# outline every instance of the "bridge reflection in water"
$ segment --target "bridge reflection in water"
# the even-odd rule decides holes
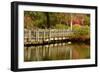
[[[90,49],[89,45],[81,43],[70,44],[66,43],[57,43],[59,44],[55,43],[57,44],[53,44],[43,45],[35,46],[25,47],[24,50],[24,60],[25,62],[36,61],[41,61],[56,60],[65,60],[80,59],[86,59],[90,58]]]

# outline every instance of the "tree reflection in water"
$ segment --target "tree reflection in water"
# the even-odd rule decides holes
[[[80,43],[69,44],[67,43],[58,43],[60,44],[55,44],[45,45],[37,46],[25,47],[24,50],[24,60],[25,62],[36,61],[41,61],[56,60],[65,60],[80,59],[89,59],[90,57],[90,48],[88,44]]]

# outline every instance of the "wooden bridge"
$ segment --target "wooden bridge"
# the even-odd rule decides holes
[[[25,55],[24,60],[27,61],[39,61],[43,59],[44,58],[49,58],[51,59],[55,57],[56,56],[58,58],[60,58],[60,55],[62,59],[63,59],[67,58],[66,55],[67,57],[68,55],[68,59],[72,59],[72,47],[69,45],[70,43],[69,41],[69,44],[67,44],[64,42],[63,43],[59,42],[59,43],[44,44],[46,42],[55,41],[60,41],[68,39],[73,35],[73,32],[72,31],[63,29],[64,30],[58,29],[45,29],[29,30],[25,29],[24,32],[24,47],[25,45],[24,49],[25,47],[24,51],[25,53],[24,57]],[[38,44],[43,44],[45,45],[40,45]],[[63,49],[60,48],[65,48]],[[36,46],[37,45],[39,46]],[[62,55],[64,56],[61,56]]]
[[[73,34],[73,32],[72,31],[67,29],[68,30],[62,29],[43,29],[29,30],[25,29],[24,32],[24,44],[28,44],[33,43],[33,44],[47,42],[51,41],[62,40],[69,39]]]

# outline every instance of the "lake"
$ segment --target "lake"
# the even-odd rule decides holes
[[[28,47],[24,47],[24,60],[25,62],[38,61],[44,61],[59,60],[66,60],[81,59],[89,59],[90,57],[90,45],[89,44],[81,43],[83,42],[79,43],[74,43],[68,42],[66,43],[58,43],[46,45],[32,46]]]

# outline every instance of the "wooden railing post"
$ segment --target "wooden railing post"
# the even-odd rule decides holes
[[[31,30],[29,30],[28,33],[29,33],[28,38],[29,38],[28,42],[31,42]]]
[[[36,39],[38,43],[39,40],[39,30],[37,30],[36,33]]]
[[[43,30],[43,39],[44,37],[43,41],[45,41],[45,30]]]

